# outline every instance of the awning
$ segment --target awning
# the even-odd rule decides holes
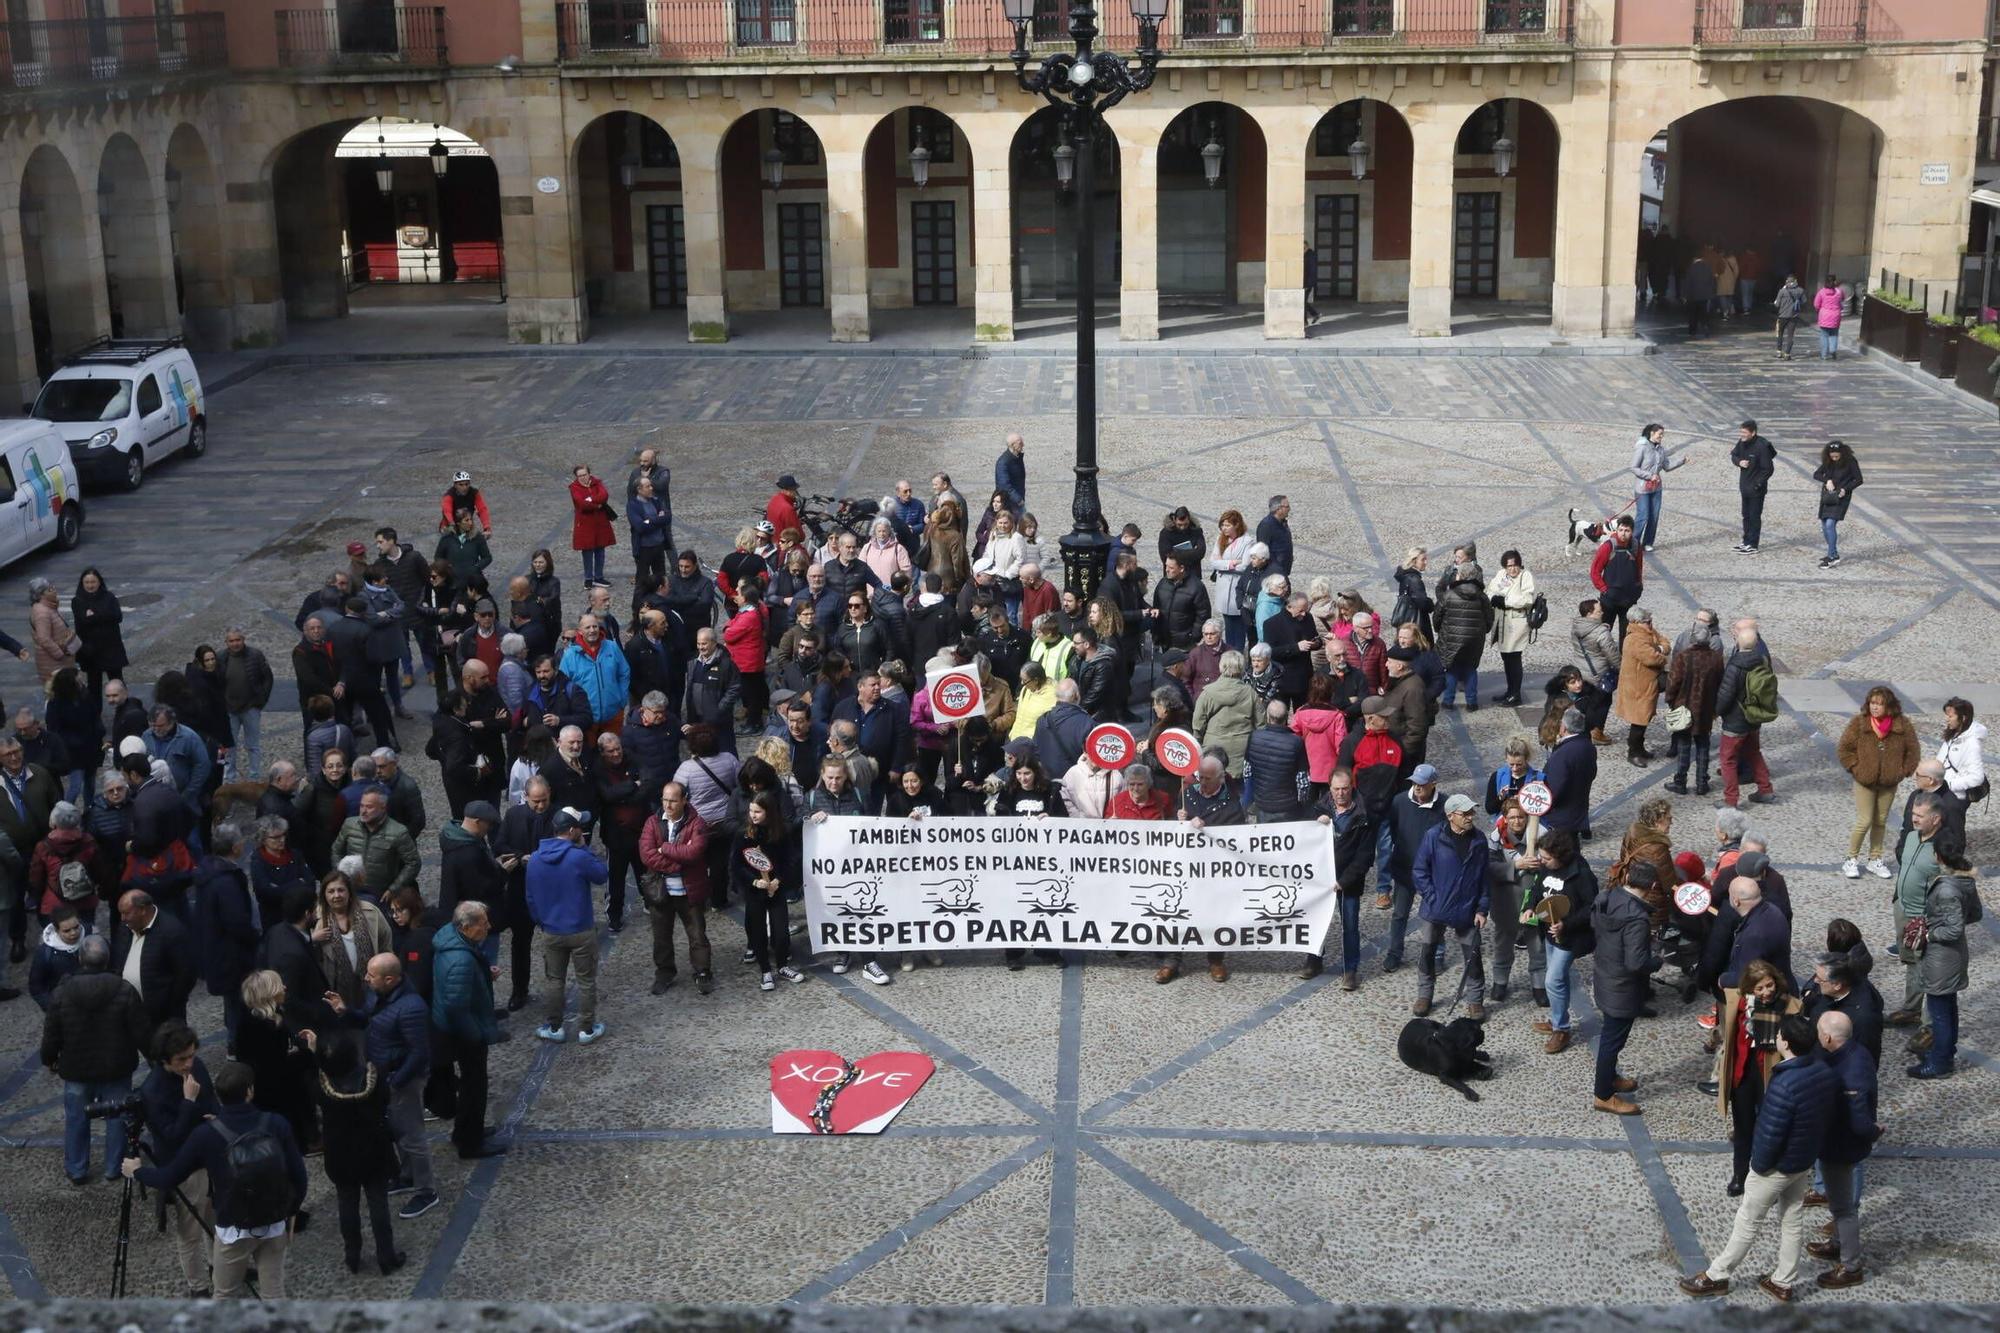
[[[1975,173],[1972,190],[1970,196],[1972,202],[2000,209],[2000,171],[1989,167],[1988,174],[1982,175]]]

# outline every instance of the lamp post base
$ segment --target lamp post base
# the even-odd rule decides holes
[[[1060,539],[1065,589],[1075,593],[1080,602],[1087,602],[1094,596],[1106,574],[1106,564],[1113,540],[1108,534],[1084,530],[1073,530]]]

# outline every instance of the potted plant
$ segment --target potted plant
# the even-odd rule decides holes
[[[1862,344],[1881,348],[1885,353],[1905,361],[1918,360],[1921,354],[1925,312],[1915,300],[1889,289],[1876,289],[1868,294],[1863,304],[1861,338]]]
[[[1922,334],[1920,363],[1923,370],[1941,380],[1955,378],[1962,331],[1957,321],[1934,316],[1927,316]]]
[[[2000,328],[1983,324],[1972,326],[1965,331],[1959,348],[1956,383],[1959,388],[1986,402],[1995,401],[1996,380],[2000,380]]]

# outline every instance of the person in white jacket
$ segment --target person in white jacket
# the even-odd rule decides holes
[[[1125,788],[1122,772],[1098,767],[1088,754],[1083,754],[1062,777],[1060,786],[1070,818],[1101,819],[1106,817],[1111,799]]]
[[[993,526],[984,553],[972,564],[973,573],[989,572],[997,583],[1010,621],[1018,622],[1022,593],[1019,576],[1025,553],[1025,544],[1014,528],[1013,516],[1009,511],[1001,510],[995,513]]]
[[[1494,632],[1505,670],[1506,690],[1498,701],[1501,705],[1518,706],[1522,703],[1523,655],[1531,637],[1528,612],[1538,595],[1534,576],[1525,566],[1519,550],[1510,549],[1502,553],[1500,570],[1489,581],[1485,590],[1490,602],[1498,612]]]
[[[1247,632],[1238,608],[1238,583],[1252,542],[1246,531],[1245,521],[1239,511],[1227,508],[1220,516],[1216,541],[1210,553],[1201,561],[1201,567],[1216,587],[1210,603],[1223,610],[1221,615],[1226,645],[1238,651],[1244,651],[1248,642]]]
[[[1953,793],[1967,800],[1978,799],[1971,794],[1986,787],[1982,748],[1987,731],[1985,724],[1976,721],[1973,704],[1963,698],[1953,697],[1944,704],[1945,729],[1936,757],[1945,767],[1945,783]]]
[[[1687,459],[1671,460],[1664,444],[1664,425],[1648,423],[1634,446],[1634,455],[1630,470],[1634,478],[1634,508],[1635,540],[1648,551],[1654,548],[1662,506],[1664,473],[1686,465]]]

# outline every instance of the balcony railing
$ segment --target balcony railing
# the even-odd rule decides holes
[[[7,71],[0,79],[0,90],[70,87],[137,77],[203,73],[227,68],[224,16],[218,12],[171,16],[0,22],[0,64]]]
[[[691,61],[772,61],[939,55],[1005,55],[1014,43],[999,0],[558,0],[559,55],[562,60]],[[1575,0],[1180,0],[1159,40],[1164,48],[1194,51],[1213,48],[1312,52],[1383,46],[1430,48],[1573,45]],[[1137,27],[1127,5],[1114,0],[1098,7],[1104,45],[1127,53],[1137,45]],[[1067,2],[1038,0],[1030,36],[1036,46],[1053,48],[1067,41]]]
[[[335,8],[280,10],[275,14],[279,65],[288,68],[364,67],[381,64],[438,67],[448,65],[445,7],[350,3]]]
[[[1882,18],[1868,0],[1696,0],[1694,44],[1710,46],[1778,46],[1804,44],[1857,44],[1882,35]]]

